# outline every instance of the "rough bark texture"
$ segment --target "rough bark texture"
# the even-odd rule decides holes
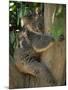
[[[66,67],[65,62],[66,64],[65,57],[65,41],[61,41],[63,42],[57,42],[49,49],[45,52],[44,51],[41,57],[42,62],[46,64],[46,65],[52,73],[56,80],[59,86],[60,85],[64,85],[62,84],[66,81],[62,80],[66,77],[65,76],[64,74],[66,73],[65,70],[66,72],[65,65]],[[63,77],[63,75],[64,75],[64,76]]]
[[[57,85],[64,85],[66,77],[66,66],[65,63],[66,65],[65,51],[66,53],[65,48],[65,41],[61,41],[63,42],[57,42],[49,49],[45,52],[44,51],[41,57],[42,62],[46,64],[46,65],[52,73],[55,78],[57,82]],[[45,29],[45,33],[50,34],[50,32],[52,24],[52,20],[53,18],[52,17],[57,6],[58,8],[59,5],[45,4],[44,7],[44,19]],[[65,15],[66,15],[65,13],[64,17],[64,27],[63,25],[64,31],[64,36],[65,38],[66,28],[66,18],[65,20],[66,16]],[[61,4],[60,6],[62,6]],[[65,7],[64,8],[65,10]],[[56,18],[55,19],[56,21]]]
[[[52,24],[52,19],[53,13],[55,9],[56,5],[52,4],[54,5],[50,4],[44,4],[44,26],[45,30],[43,31],[47,34],[50,34],[50,32]]]

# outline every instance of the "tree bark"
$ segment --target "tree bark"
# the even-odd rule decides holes
[[[46,34],[50,34],[52,23],[52,16],[56,7],[56,5],[52,4],[44,4],[44,31]]]
[[[66,64],[65,57],[65,41],[61,41],[63,42],[57,42],[49,49],[47,51],[42,53],[41,59],[42,63],[44,63],[46,65],[53,75],[57,83],[57,85],[64,85],[65,83],[64,84],[65,80],[64,78],[66,78],[65,74],[66,72],[66,67],[65,69],[66,65],[65,62]],[[63,79],[64,79],[64,80],[63,81]]]
[[[61,41],[62,42],[58,41],[56,43],[51,46],[51,48],[50,48],[46,51],[43,52],[41,56],[41,60],[49,69],[52,73],[57,82],[57,85],[65,85],[64,81],[65,83],[66,81],[66,67],[65,52],[65,40]],[[64,7],[63,6],[63,5],[45,4],[44,7],[44,17],[45,31],[46,34],[50,34],[53,21],[52,23],[52,19],[54,19],[56,22],[57,18],[55,18],[57,17],[53,18],[54,16],[53,15],[55,11],[56,8],[60,6]],[[64,33],[64,37],[67,37],[65,36],[66,28],[66,13],[64,13],[64,19],[63,17],[64,21],[64,27],[63,25]],[[65,10],[63,11],[66,12]],[[65,7],[63,8],[65,9]]]

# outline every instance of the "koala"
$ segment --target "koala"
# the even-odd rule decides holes
[[[33,27],[32,29],[31,24],[27,23],[25,23],[25,31],[26,33],[23,32],[23,30],[20,34],[20,39],[21,37],[20,43],[21,41],[20,45],[21,43],[20,48],[16,49],[14,54],[15,64],[17,68],[18,68],[21,73],[24,73],[29,74],[33,76],[38,78],[40,81],[40,84],[38,85],[43,86],[53,86],[57,84],[53,76],[52,75],[52,74],[48,69],[42,62],[41,64],[40,56],[41,52],[40,54],[40,49],[45,48],[47,48],[51,41],[52,43],[53,39],[53,38],[49,36],[45,35],[44,35],[41,33],[40,33],[33,31]],[[41,82],[44,82],[43,85]],[[22,44],[23,47],[21,47]],[[27,27],[27,31],[26,29]],[[27,40],[26,38],[27,36]],[[29,40],[29,44],[28,42]]]

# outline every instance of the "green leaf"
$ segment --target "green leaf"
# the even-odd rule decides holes
[[[10,38],[10,43],[13,44],[15,40],[15,36],[14,31],[12,31],[9,36]]]

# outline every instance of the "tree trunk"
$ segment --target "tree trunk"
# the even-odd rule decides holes
[[[50,34],[51,27],[52,25],[52,18],[54,11],[56,7],[56,5],[52,4],[44,4],[44,31],[46,34]]]
[[[64,85],[66,77],[65,74],[66,76],[66,67],[65,52],[65,40],[61,41],[62,42],[58,41],[53,45],[52,46],[52,47],[47,50],[48,51],[43,52],[41,56],[41,60],[49,69],[52,73],[56,80],[58,85]],[[53,15],[55,11],[56,7],[63,6],[61,5],[56,5],[52,4],[54,5],[50,4],[44,4],[44,17],[45,31],[46,34],[50,34],[51,30],[52,22],[53,24],[52,20],[53,18],[54,20]],[[64,31],[64,35],[65,37],[66,29],[66,16],[65,15],[67,14],[64,14],[64,19],[63,17],[64,21],[64,27],[63,25]],[[66,12],[65,10],[63,11]],[[56,16],[55,19],[56,21]],[[63,8],[65,9],[65,7]]]
[[[50,48],[45,52],[42,53],[41,59],[44,64],[45,62],[45,64],[49,69],[53,75],[55,79],[56,80],[58,85],[64,85],[65,81],[64,77],[65,78],[66,69],[65,66],[66,68],[65,62],[66,64],[65,57],[65,41],[61,41],[63,42],[57,42]]]

